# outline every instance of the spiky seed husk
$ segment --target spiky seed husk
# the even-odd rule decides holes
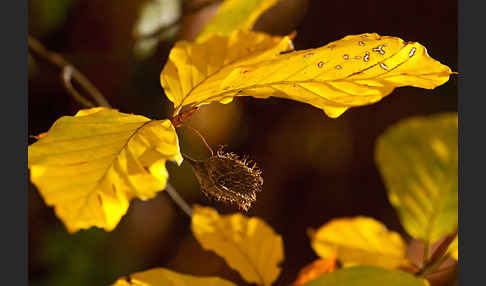
[[[191,164],[195,172],[197,178],[201,186],[202,191],[205,196],[220,201],[231,203],[236,205],[241,209],[247,211],[256,200],[256,193],[262,191],[263,181],[261,170],[257,168],[256,164],[244,157],[242,158],[233,153],[225,152],[221,146],[217,151],[215,155],[211,156],[207,161],[198,161],[188,160]]]

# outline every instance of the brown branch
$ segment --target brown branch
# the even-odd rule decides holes
[[[43,59],[55,65],[60,68],[63,73],[62,77],[64,85],[70,94],[77,100],[82,104],[85,105],[90,101],[86,99],[79,101],[81,95],[75,91],[71,83],[71,78],[75,80],[95,101],[98,105],[110,108],[111,106],[98,89],[78,70],[70,63],[66,60],[60,55],[56,53],[50,51],[44,47],[41,43],[31,36],[29,34],[28,39],[28,46],[30,50]],[[67,73],[65,70],[66,66],[68,69]],[[68,80],[70,84],[65,84]],[[74,90],[76,95],[72,94]]]
[[[435,250],[430,259],[426,261],[426,262],[422,267],[416,274],[418,276],[423,276],[432,272],[434,272],[439,269],[443,262],[444,262],[451,256],[447,252],[449,246],[458,234],[457,229],[454,233],[447,236],[445,238]]]
[[[431,262],[437,261],[439,259],[445,254],[449,247],[449,246],[454,240],[458,234],[457,230],[456,232],[450,235],[446,236],[446,237],[435,250],[430,259]]]

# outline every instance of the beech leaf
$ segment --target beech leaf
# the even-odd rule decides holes
[[[398,212],[401,221],[405,229],[412,237],[426,241],[433,242],[454,231],[458,224],[458,118],[457,113],[442,113],[425,117],[413,117],[402,121],[389,128],[377,139],[375,158],[387,189],[389,200]]]
[[[196,39],[197,42],[201,42],[208,38],[211,34],[224,35],[228,35],[235,30],[240,29],[250,29],[259,17],[263,13],[278,2],[278,0],[225,0],[221,5],[216,14],[204,27],[198,35]]]
[[[358,267],[342,268],[330,273],[324,274],[318,278],[307,283],[305,286],[374,286],[378,285],[395,286],[428,286],[430,285],[427,280],[414,276],[411,274],[398,270],[389,270],[382,268],[371,266],[360,266]]]
[[[202,286],[236,286],[236,284],[217,277],[201,277],[183,274],[178,273],[164,268],[154,268],[141,272],[139,272],[129,275],[129,279],[124,277],[117,280],[112,286],[191,286],[195,285]]]
[[[411,86],[432,89],[448,81],[451,72],[450,68],[433,59],[429,56],[425,47],[415,42],[406,42],[397,37],[381,36],[375,33],[370,34],[350,35],[320,48],[276,54],[279,49],[273,48],[266,53],[261,51],[269,47],[261,43],[271,43],[274,48],[278,39],[261,33],[236,31],[227,37],[213,36],[201,43],[178,42],[171,52],[168,61],[161,75],[161,81],[168,97],[174,103],[177,114],[182,106],[197,106],[213,102],[230,103],[234,96],[252,96],[257,98],[280,97],[310,104],[321,109],[330,117],[336,118],[351,107],[366,105],[374,103],[391,93],[396,87]],[[287,50],[285,37],[279,46],[281,51]]]
[[[276,57],[281,52],[293,49],[290,37],[271,36],[263,33],[249,31],[237,30],[229,36],[222,36],[212,35],[205,41],[201,43],[194,43],[187,41],[178,41],[170,52],[168,61],[161,74],[161,84],[168,98],[174,103],[177,114],[183,106],[207,104],[212,101],[207,101],[213,92],[220,95],[219,87],[224,79],[235,69],[242,64],[251,64],[267,59]],[[230,103],[233,99],[233,95],[219,97],[218,101],[222,103]]]
[[[353,218],[342,218],[334,219],[323,225],[316,231],[310,233],[311,239],[311,245],[318,255],[323,258],[329,258],[337,255],[338,259],[345,267],[357,265],[373,265],[391,269],[407,264],[406,253],[406,245],[399,234],[395,232],[387,230],[386,226],[379,222],[371,218],[358,216]]]
[[[258,218],[247,218],[239,213],[231,215],[220,216],[214,209],[207,207],[195,206],[193,210],[192,223],[192,232],[204,249],[213,251],[224,259],[231,268],[239,272],[247,282],[267,286],[276,280],[281,270],[279,264],[284,260],[283,245],[282,238],[269,226],[262,220]]]
[[[179,150],[177,133],[169,120],[151,120],[142,116],[126,114],[108,108],[93,108],[79,111],[75,116],[64,116],[57,120],[46,134],[39,136],[39,140],[28,147],[28,162],[31,180],[38,189],[47,205],[54,206],[55,212],[71,233],[94,226],[110,231],[114,229],[127,210],[131,198],[149,199],[154,197],[157,192],[164,189],[168,176],[165,166],[166,160],[173,160],[180,164],[183,160]]]

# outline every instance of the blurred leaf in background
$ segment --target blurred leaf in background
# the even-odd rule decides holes
[[[339,261],[346,267],[358,265],[373,265],[391,269],[407,264],[406,253],[406,244],[398,233],[388,230],[384,224],[372,218],[359,216],[352,218],[342,218],[334,219],[324,225],[317,230],[310,233],[312,247],[321,258],[330,258],[337,256]]]
[[[262,13],[263,13],[278,2],[278,0],[226,0],[220,6],[217,13],[204,27],[197,37],[195,42],[202,42],[210,36],[214,34],[218,35],[227,36],[237,29],[251,29],[253,25]]]
[[[304,267],[300,270],[298,275],[292,286],[301,286],[310,281],[315,279],[323,274],[327,273],[332,272],[337,269],[337,258],[335,255],[325,259],[323,258],[315,260],[311,263]]]
[[[160,41],[170,40],[175,36],[180,28],[178,24],[179,20],[182,16],[182,2],[179,0],[150,0],[142,5],[138,19],[134,26],[133,33],[136,40],[134,47],[134,53],[137,58],[142,59],[153,55]]]
[[[428,286],[429,284],[425,279],[419,278],[405,272],[397,270],[387,270],[379,267],[363,266],[358,267],[353,267],[340,269],[331,273],[325,274],[318,278],[304,285],[307,286],[374,286],[378,285],[395,286]]]
[[[186,274],[182,274],[163,268],[153,268],[145,271],[132,274],[128,276],[130,278],[121,278],[114,283],[113,286],[133,286],[137,285],[144,286],[163,286],[167,285],[174,286],[190,286],[194,285],[201,286],[237,286],[233,283],[217,277],[199,277]]]
[[[425,117],[414,117],[403,120],[391,127],[379,137],[376,147],[376,161],[388,191],[388,196],[391,203],[397,210],[402,223],[405,229],[412,237],[428,242],[433,242],[457,229],[458,220],[458,113],[448,112]]]
[[[73,286],[96,285],[101,285],[100,282],[108,281],[118,272],[117,261],[108,261],[111,263],[104,263],[106,243],[108,235],[105,231],[98,229],[91,229],[86,231],[82,231],[72,235],[66,232],[64,228],[58,227],[59,228],[52,227],[45,230],[40,243],[40,247],[41,251],[36,258],[46,271],[42,274],[44,279],[38,280],[30,281],[30,286],[63,286],[68,285]]]

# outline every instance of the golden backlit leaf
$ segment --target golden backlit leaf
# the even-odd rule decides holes
[[[183,160],[179,150],[177,134],[169,120],[151,120],[142,116],[126,114],[108,108],[94,108],[79,111],[75,116],[64,116],[57,120],[46,134],[28,148],[28,161],[31,181],[38,189],[47,205],[54,206],[56,215],[62,220],[70,233],[95,226],[109,231],[113,230],[127,210],[131,198],[149,199],[165,188],[168,175],[165,165],[166,160],[174,160],[180,164]]]
[[[337,257],[335,256],[329,258],[325,258],[318,259],[314,261],[300,270],[296,280],[291,286],[301,286],[312,280],[313,280],[325,273],[333,272],[337,267],[337,260],[336,262]]]
[[[445,235],[454,232],[458,224],[458,118],[457,113],[443,113],[425,117],[415,117],[404,120],[391,127],[378,138],[375,156],[376,162],[387,188],[389,200],[398,212],[401,221],[406,231],[415,238],[425,241],[433,242]]]
[[[337,255],[338,259],[345,267],[357,265],[372,265],[390,269],[399,267],[407,264],[406,253],[406,245],[399,234],[388,230],[385,225],[371,218],[358,216],[353,218],[342,218],[334,219],[322,226],[316,231],[310,233],[311,239],[311,245],[318,255],[323,258],[329,258]]]
[[[293,46],[290,37],[271,36],[263,33],[239,30],[226,37],[213,35],[201,43],[195,43],[184,41],[177,42],[170,52],[169,58],[161,74],[161,83],[168,98],[174,103],[177,114],[182,106],[205,104],[211,102],[206,100],[213,91],[217,95],[223,80],[240,65],[256,63],[267,59],[276,57],[280,52],[291,50]],[[217,101],[224,103],[232,102],[233,96],[221,96]]]
[[[379,285],[388,286],[429,286],[428,281],[422,278],[416,277],[409,273],[397,270],[389,270],[382,268],[370,266],[361,266],[357,267],[352,267],[339,269],[333,272],[321,275],[320,277],[305,284],[305,286],[375,286]]]
[[[193,285],[202,286],[236,286],[236,284],[217,277],[201,277],[184,274],[182,274],[162,268],[154,268],[141,272],[139,272],[129,275],[129,278],[124,277],[117,280],[112,286],[195,286]]]
[[[204,249],[213,251],[224,259],[229,266],[240,273],[243,278],[248,282],[266,286],[271,285],[277,278],[281,270],[279,264],[284,260],[283,245],[282,238],[269,226],[262,220],[258,218],[248,218],[239,213],[231,215],[226,215],[220,216],[214,209],[207,207],[195,206],[193,211],[192,222],[192,232]]]
[[[235,30],[240,29],[250,29],[261,14],[278,2],[278,0],[225,0],[219,8],[217,13],[204,27],[198,35],[196,39],[197,42],[202,42],[208,38],[211,34],[224,35],[228,35]]]
[[[320,48],[290,52],[276,55],[275,50],[258,56],[258,60],[254,60],[253,53],[244,53],[253,60],[242,59],[236,62],[222,63],[229,53],[237,53],[248,48],[258,49],[258,40],[243,32],[237,31],[227,38],[212,37],[199,44],[183,42],[178,44],[171,52],[169,61],[161,74],[162,84],[169,98],[175,105],[177,114],[181,106],[196,106],[215,102],[228,103],[236,96],[252,96],[258,98],[266,98],[270,96],[290,99],[310,104],[321,109],[329,116],[335,118],[351,107],[366,105],[374,103],[391,93],[396,87],[411,86],[432,89],[448,81],[451,72],[450,68],[433,59],[429,56],[425,47],[415,42],[406,42],[397,37],[381,36],[375,33],[371,34],[350,35]],[[212,64],[213,58],[219,59],[216,66]],[[232,47],[228,47],[227,42],[232,42]]]

